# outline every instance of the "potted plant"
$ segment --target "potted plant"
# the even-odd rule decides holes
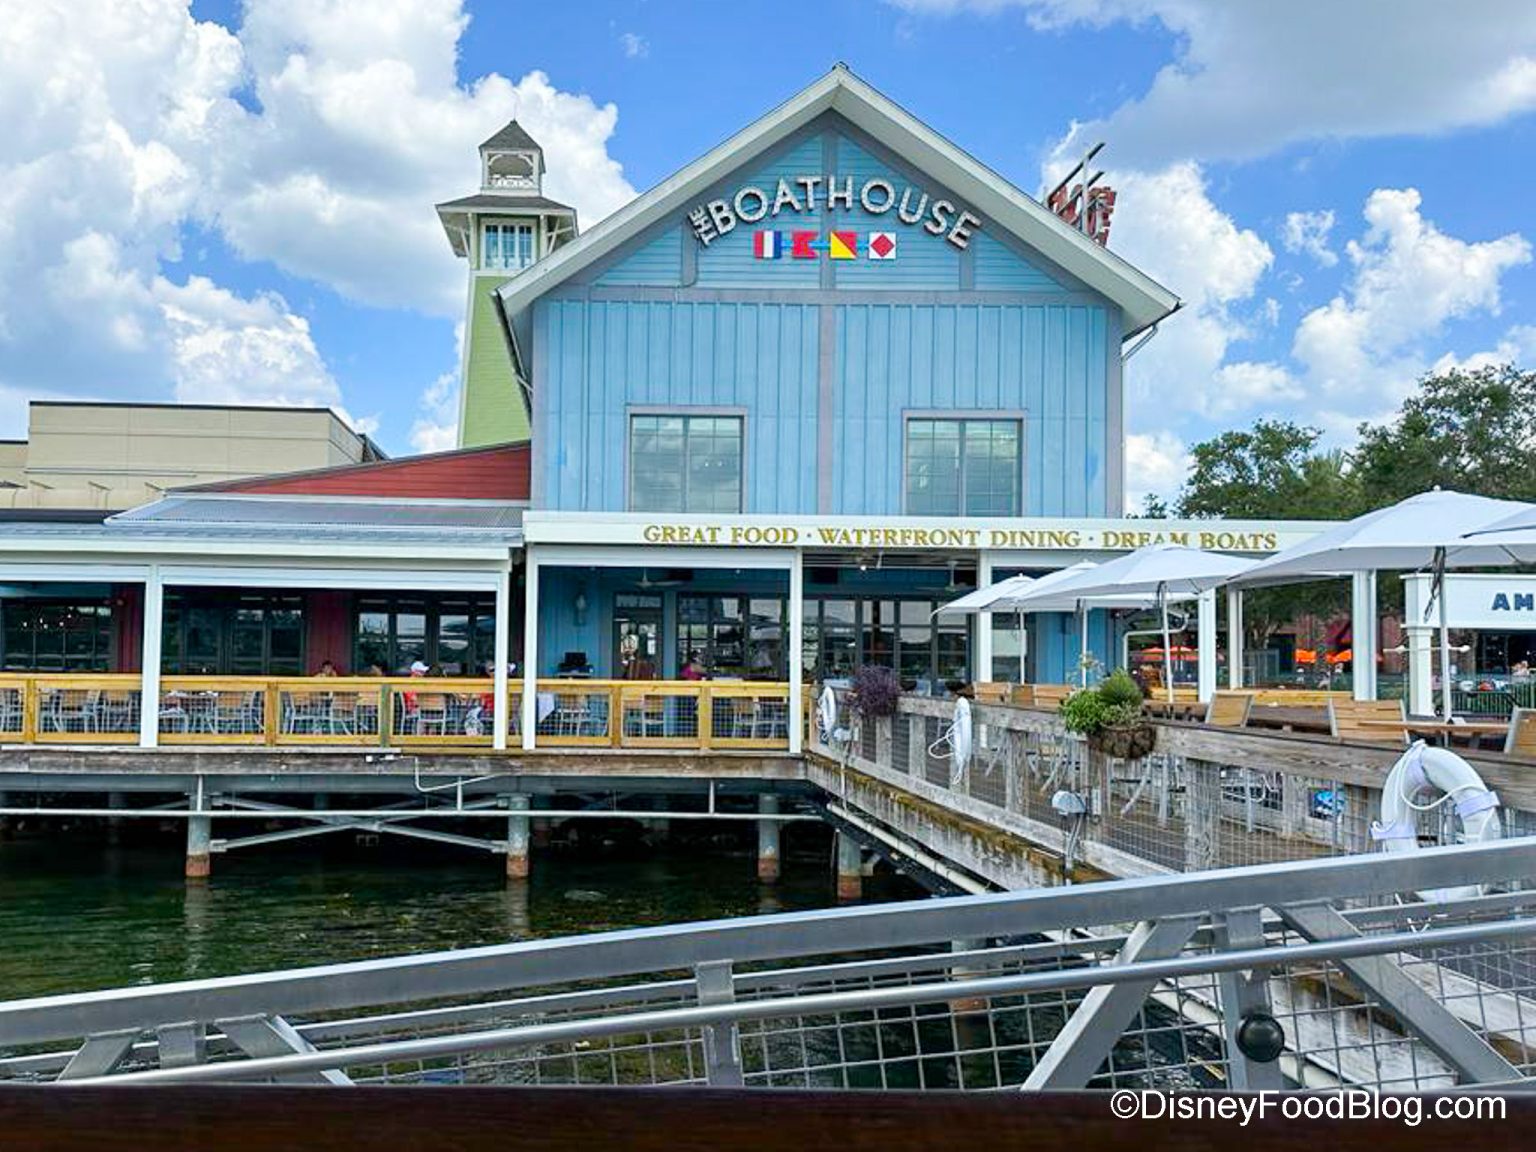
[[[1060,709],[1066,729],[1084,736],[1090,747],[1112,757],[1128,760],[1138,759],[1153,751],[1157,730],[1143,717],[1141,688],[1125,670],[1115,670],[1095,687],[1081,689],[1069,696]]]
[[[901,692],[900,680],[893,669],[878,665],[863,665],[857,669],[853,678],[849,702],[850,709],[864,721],[871,721],[895,715]]]

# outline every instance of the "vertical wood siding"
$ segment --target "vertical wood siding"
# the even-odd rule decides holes
[[[746,410],[747,511],[768,513],[814,511],[816,486],[817,307],[798,304],[550,299],[536,305],[536,341],[544,357],[543,400],[537,405],[546,479],[546,506],[578,510],[623,510],[627,505],[627,411],[632,407],[698,407]]]
[[[838,513],[895,515],[903,512],[903,420],[905,412],[949,409],[1024,411],[1024,513],[1028,515],[1100,515],[1106,513],[1106,314],[1104,308],[1083,306],[844,304],[837,309],[835,414],[839,430],[834,468],[834,508]]]

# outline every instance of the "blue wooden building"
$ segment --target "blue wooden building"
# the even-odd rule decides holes
[[[885,662],[922,685],[985,677],[1066,680],[1078,654],[1069,621],[1034,621],[1024,654],[1010,624],[972,636],[965,621],[933,620],[937,604],[996,575],[1057,567],[1080,556],[1134,547],[1136,526],[1121,521],[1125,484],[1122,348],[1177,309],[1172,294],[839,66],[717,148],[493,289],[532,434],[531,508],[525,519],[528,677],[580,671],[607,678],[693,675],[800,680],[845,675],[860,663]]]

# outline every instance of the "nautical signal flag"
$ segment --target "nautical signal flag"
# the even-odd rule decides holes
[[[835,260],[851,260],[857,258],[858,238],[858,233],[850,231],[834,231],[829,233],[828,242],[828,257]]]
[[[758,259],[776,259],[781,257],[783,253],[783,234],[777,230],[756,231],[754,238],[754,256]]]
[[[792,259],[817,259],[823,251],[833,260],[857,260],[861,253],[870,260],[892,260],[896,258],[897,236],[895,232],[870,232],[863,240],[858,232],[840,230],[829,232],[824,243],[816,230],[794,231],[787,234],[776,230],[763,230],[752,233],[752,248],[755,259],[780,259],[787,253]]]

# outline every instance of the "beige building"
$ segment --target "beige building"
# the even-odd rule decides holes
[[[384,456],[369,438],[354,431],[329,408],[287,408],[202,405],[34,401],[30,404],[28,438],[20,441],[0,441],[0,508],[123,510],[150,501],[168,489],[254,476],[381,460]]]

